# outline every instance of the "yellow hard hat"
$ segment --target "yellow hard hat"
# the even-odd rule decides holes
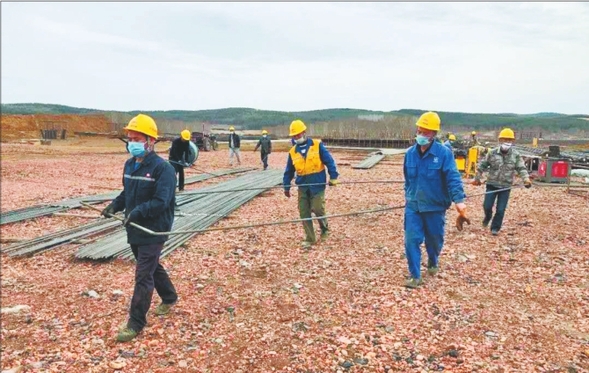
[[[262,134],[268,134],[268,133],[265,129],[264,131],[263,129]]]
[[[440,131],[441,121],[437,113],[433,112],[427,112],[423,114],[422,114],[416,123],[416,126],[426,129],[436,131]]]
[[[190,140],[191,136],[190,131],[186,129],[182,131],[181,134],[182,139],[186,140],[186,141]]]
[[[290,131],[289,136],[295,136],[300,134],[306,131],[307,128],[305,124],[300,120],[294,120],[290,125]]]
[[[455,135],[451,134],[450,134],[448,138],[450,140],[451,140],[455,141],[456,139]]]
[[[500,140],[502,138],[507,139],[515,139],[515,136],[514,131],[509,128],[504,128],[506,129],[501,130],[498,137],[499,137]]]
[[[472,131],[471,134],[471,135],[475,135],[478,133],[476,131]]]
[[[128,131],[135,131],[146,135],[155,139],[159,138],[158,137],[158,131],[156,123],[153,118],[147,115],[143,114],[139,114],[131,119],[127,126],[124,129]]]
[[[234,131],[235,129],[232,125],[229,129],[230,131]]]

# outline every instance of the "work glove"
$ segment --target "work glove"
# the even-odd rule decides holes
[[[128,215],[128,216],[124,218],[123,222],[123,226],[127,227],[130,223],[135,222],[136,222],[140,215],[138,211],[134,210]]]
[[[115,214],[115,209],[113,205],[114,204],[109,204],[101,213],[102,216],[109,218],[113,215]]]
[[[530,188],[532,185],[531,181],[529,180],[531,179],[526,179],[524,182],[525,189],[526,188]]]
[[[482,182],[478,179],[474,179],[472,183],[472,185],[477,186],[481,186],[482,184]]]
[[[337,186],[339,183],[340,182],[336,179],[330,179],[329,184],[331,186]]]
[[[290,189],[285,189],[284,191],[284,195],[288,198],[292,197],[291,196]]]

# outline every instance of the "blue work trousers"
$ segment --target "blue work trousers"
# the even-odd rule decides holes
[[[485,215],[484,222],[487,223],[491,220],[491,230],[498,231],[501,229],[504,216],[510,195],[511,189],[498,192],[485,194],[483,205]],[[492,192],[500,189],[504,189],[507,187],[498,187],[487,184],[486,189],[487,192]],[[493,207],[495,204],[495,199],[497,201],[495,214],[493,217]]]
[[[419,212],[406,207],[404,219],[405,241],[405,251],[408,262],[409,271],[412,277],[416,279],[421,278],[420,268],[421,260],[421,250],[420,245],[425,241],[428,258],[428,267],[438,267],[438,259],[442,249],[444,241],[444,234],[446,215],[446,211],[424,212]]]

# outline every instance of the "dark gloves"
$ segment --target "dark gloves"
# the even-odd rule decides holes
[[[525,189],[526,188],[530,188],[532,185],[531,181],[529,180],[531,179],[526,179],[524,182]]]
[[[459,215],[456,220],[456,228],[460,231],[464,230],[463,229],[463,226],[465,222],[469,225],[471,224],[470,219],[465,216],[461,215]]]
[[[123,226],[129,226],[130,223],[135,222],[139,219],[140,215],[140,214],[137,210],[133,210],[123,221]]]
[[[291,189],[285,189],[284,191],[284,195],[289,198],[291,197],[290,190]]]
[[[101,213],[102,216],[109,218],[113,215],[115,214],[115,209],[113,205],[114,204],[109,204]]]

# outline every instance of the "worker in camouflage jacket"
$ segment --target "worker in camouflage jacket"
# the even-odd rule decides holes
[[[255,153],[259,147],[260,148],[261,158],[263,165],[265,171],[268,167],[268,157],[271,152],[272,146],[271,140],[268,135],[268,132],[265,130],[262,131],[262,136],[259,140],[254,150]]]
[[[524,162],[519,152],[513,148],[513,143],[515,139],[514,131],[508,128],[504,128],[499,135],[499,140],[500,146],[489,151],[483,160],[479,163],[473,184],[477,186],[482,185],[481,179],[484,172],[488,172],[488,177],[486,181],[486,195],[483,203],[484,213],[483,227],[487,228],[491,222],[491,233],[496,236],[501,229],[504,216],[507,206],[511,189],[503,190],[502,189],[510,188],[513,184],[516,172],[523,181],[526,188],[531,187],[531,182]],[[493,209],[496,200],[496,211],[493,217]]]

